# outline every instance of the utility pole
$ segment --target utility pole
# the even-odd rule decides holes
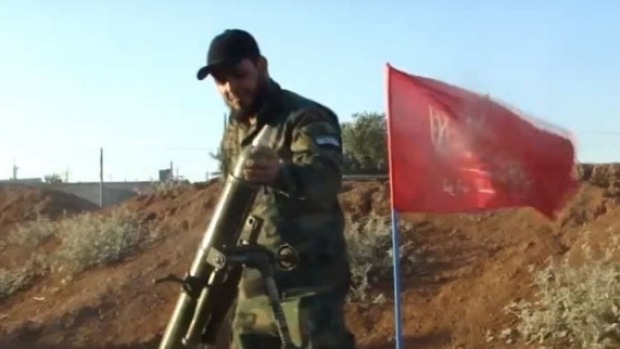
[[[19,169],[16,164],[15,159],[13,159],[14,164],[12,170],[12,174],[13,172],[12,178],[13,180],[17,180],[17,176],[18,170]]]
[[[104,179],[103,164],[103,148],[100,148],[100,157],[99,161],[100,173],[99,194],[99,206],[103,208],[103,183]]]

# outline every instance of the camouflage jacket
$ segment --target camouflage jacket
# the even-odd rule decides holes
[[[342,182],[342,153],[340,124],[336,115],[329,109],[313,101],[280,87],[276,82],[271,81],[266,104],[257,115],[256,125],[249,125],[230,118],[221,145],[226,157],[224,167],[229,170],[233,168],[242,149],[250,144],[264,124],[269,124],[275,131],[269,145],[277,151],[284,165],[273,187],[264,187],[259,194],[250,216],[250,222],[259,222],[260,228],[255,230],[254,237],[248,229],[242,235],[242,239],[251,240],[274,251],[284,244],[292,246],[300,256],[300,265],[294,271],[278,271],[275,276],[279,288],[286,294],[326,288],[348,290],[349,264],[344,236],[344,220],[342,210],[337,198]],[[240,288],[241,293],[247,297],[262,293],[262,284],[258,272],[246,268]]]

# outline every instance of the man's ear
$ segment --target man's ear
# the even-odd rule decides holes
[[[260,71],[266,73],[268,72],[268,62],[266,58],[267,57],[261,56],[258,59],[257,66],[259,70]]]

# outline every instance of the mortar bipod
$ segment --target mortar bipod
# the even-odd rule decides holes
[[[299,257],[294,249],[289,245],[282,245],[275,254],[269,251],[262,246],[245,244],[220,251],[211,250],[209,261],[214,267],[220,269],[229,266],[235,266],[242,265],[259,271],[265,283],[265,291],[267,295],[276,320],[276,325],[282,345],[282,349],[297,349],[292,340],[289,328],[280,300],[279,292],[273,274],[273,266],[277,265],[279,269],[286,270],[294,270],[299,262]]]

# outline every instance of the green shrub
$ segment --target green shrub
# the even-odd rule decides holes
[[[619,237],[614,237],[601,258],[594,258],[590,244],[584,244],[585,264],[578,266],[571,266],[567,259],[555,263],[551,261],[546,268],[534,273],[534,277],[537,293],[534,301],[522,301],[513,303],[507,308],[508,312],[515,315],[518,320],[517,332],[530,343],[537,343],[551,346],[560,345],[563,349],[567,343],[576,348],[591,349],[616,348],[620,347],[620,264],[614,257],[618,247]]]
[[[391,277],[393,272],[391,222],[391,216],[382,216],[370,215],[364,219],[355,221],[348,220],[345,232],[351,266],[353,284],[349,300],[357,302],[381,302],[386,296],[380,293],[372,299],[368,298],[369,292],[376,283],[387,277]],[[413,257],[404,251],[406,244],[401,244],[400,249],[401,270],[407,270],[409,265],[413,265]]]
[[[32,259],[23,266],[17,269],[10,269],[0,268],[0,300],[20,291],[24,288],[30,285],[38,274],[34,259]]]
[[[4,248],[16,245],[36,247],[41,245],[50,239],[56,239],[57,247],[49,250],[49,254],[44,254],[38,250],[27,264],[18,269],[0,269],[0,298],[7,297],[29,285],[33,281],[35,276],[48,272],[68,279],[90,268],[108,265],[121,260],[138,249],[154,241],[159,235],[159,231],[141,223],[137,214],[119,207],[105,215],[89,213],[83,213],[53,221],[43,215],[35,220],[17,226],[8,237]]]
[[[48,216],[37,214],[36,219],[17,225],[8,237],[6,242],[13,245],[32,246],[37,246],[52,236],[54,232],[54,223]]]
[[[48,259],[53,272],[75,274],[91,267],[106,265],[120,260],[135,250],[149,233],[138,220],[136,214],[125,210],[115,210],[109,216],[105,216],[88,213],[82,214],[69,219],[65,219],[57,222],[57,235],[61,240],[61,245]]]

